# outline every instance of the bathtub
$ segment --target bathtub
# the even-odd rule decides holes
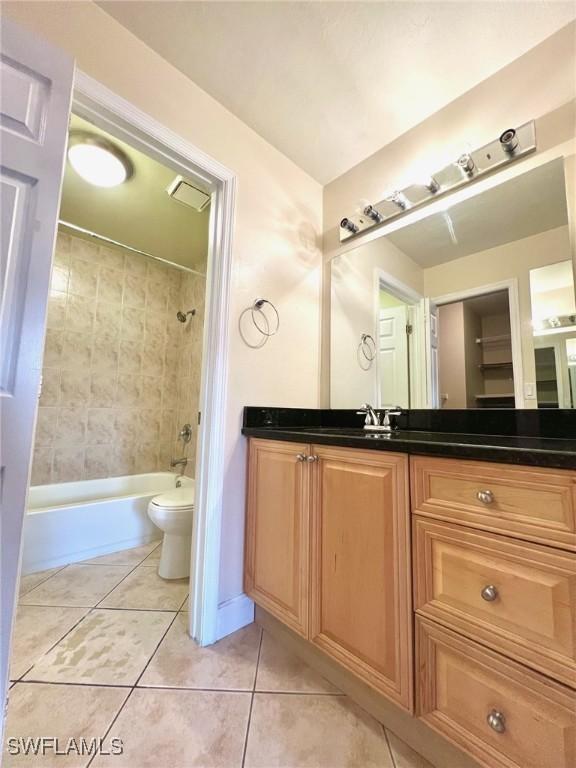
[[[145,474],[30,487],[27,511],[24,522],[22,573],[25,574],[75,562],[144,544],[161,538],[161,531],[148,519],[147,506],[152,497],[175,487],[177,476],[169,471]],[[193,485],[195,480],[180,477],[184,485]]]

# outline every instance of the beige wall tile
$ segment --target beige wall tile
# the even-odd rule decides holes
[[[124,270],[127,257],[123,249],[111,246],[99,245],[99,261],[103,266],[122,271]]]
[[[117,375],[112,372],[104,372],[92,369],[90,370],[90,405],[94,407],[103,407],[115,405],[116,400],[116,395]]]
[[[99,269],[97,261],[90,262],[77,257],[73,253],[70,261],[69,292],[81,296],[91,298],[95,297],[98,284],[98,271]]]
[[[146,285],[140,276],[127,273],[124,278],[124,285],[123,300],[125,305],[136,308],[141,308],[145,307],[146,301]]]
[[[115,434],[115,412],[111,409],[89,409],[87,413],[87,425],[86,444],[91,446],[96,445],[109,445],[114,442]]]
[[[42,375],[42,389],[39,404],[41,406],[54,406],[59,404],[60,394],[60,375],[61,373],[59,368],[43,368]]]
[[[62,369],[71,368],[89,368],[91,361],[91,335],[87,333],[67,331],[62,333],[62,348],[60,365]]]
[[[84,479],[97,479],[109,477],[110,473],[110,468],[111,458],[109,445],[88,445],[85,450],[85,458]]]
[[[52,475],[52,482],[58,483],[75,481],[83,479],[84,469],[84,448],[73,445],[71,446],[59,446],[54,449],[54,453]]]
[[[122,302],[122,297],[123,289],[122,285],[124,276],[123,272],[115,269],[111,269],[106,267],[101,267],[98,288],[98,300],[119,304]]]
[[[49,300],[43,393],[41,398],[33,470],[33,483],[59,482],[169,469],[169,461],[176,453],[189,459],[188,475],[194,475],[202,338],[204,278],[154,261],[120,248],[105,246],[74,236],[59,232],[52,278],[52,294]],[[176,440],[179,429],[186,422],[193,424],[193,440],[186,446]],[[184,326],[176,320],[176,311],[197,308],[197,315]]]
[[[59,367],[61,363],[63,347],[63,335],[61,331],[48,328],[46,333],[46,337],[44,355],[44,365],[50,367]]]
[[[40,447],[49,446],[53,444],[55,439],[58,413],[58,409],[51,407],[39,407],[38,411],[36,431],[35,446]]]
[[[52,483],[52,468],[53,448],[48,447],[36,447],[33,456],[32,472],[31,481],[32,485],[40,485]]]
[[[64,329],[66,322],[66,307],[68,294],[64,291],[50,290],[49,301],[47,315],[47,328],[56,329]]]
[[[86,434],[86,421],[87,413],[85,409],[80,407],[60,407],[58,410],[58,416],[55,437],[55,442],[60,445],[65,445],[69,446],[76,445],[81,445],[84,443]]]
[[[79,295],[69,294],[67,303],[66,314],[66,330],[78,332],[88,335],[92,333],[94,324],[95,312],[95,306],[92,298]]]
[[[90,403],[90,369],[79,368],[62,370],[60,380],[60,394],[61,402],[70,406],[76,406]]]

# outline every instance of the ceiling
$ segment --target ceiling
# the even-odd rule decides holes
[[[447,202],[445,211],[433,214],[388,235],[387,239],[422,267],[427,268],[512,242],[565,225],[568,221],[563,157],[540,166],[452,206]]]
[[[80,131],[105,136],[124,152],[133,164],[134,172],[130,179],[117,187],[101,188],[89,184],[75,172],[70,163],[66,162],[60,213],[61,220],[182,266],[205,272],[208,246],[209,206],[200,213],[189,207],[170,198],[165,190],[178,174],[160,163],[77,116],[72,114],[69,132]]]
[[[101,0],[99,6],[316,179],[325,185],[529,50],[576,17],[575,3],[543,0],[439,2],[179,2]]]

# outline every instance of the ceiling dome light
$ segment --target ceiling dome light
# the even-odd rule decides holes
[[[117,186],[125,182],[133,174],[133,166],[128,157],[117,147],[113,143],[102,137],[90,134],[75,133],[70,135],[70,143],[68,151],[68,160],[76,172],[87,182],[95,186],[108,188]]]

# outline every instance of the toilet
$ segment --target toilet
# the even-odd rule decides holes
[[[186,485],[153,497],[148,506],[148,516],[164,534],[158,573],[163,579],[177,579],[190,577],[191,540],[194,506],[194,485]]]

